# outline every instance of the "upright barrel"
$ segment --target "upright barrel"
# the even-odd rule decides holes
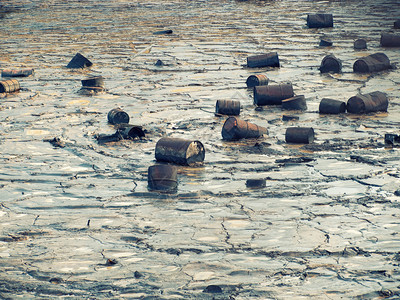
[[[358,59],[353,65],[353,71],[356,73],[370,73],[382,71],[391,68],[391,66],[389,58],[383,53],[377,53]]]
[[[9,93],[14,92],[20,90],[20,85],[18,80],[14,79],[8,79],[10,80],[0,81],[0,93]]]
[[[148,189],[158,191],[176,191],[178,183],[177,178],[177,169],[175,166],[167,165],[159,164],[161,165],[153,165],[148,168]]]
[[[258,74],[256,75],[251,75],[247,78],[246,83],[247,87],[251,87],[263,85],[267,85],[269,80],[267,76],[263,74]]]
[[[216,114],[227,115],[238,115],[240,114],[241,104],[240,106],[240,101],[234,100],[217,100],[216,105]]]
[[[313,128],[307,127],[289,127],[291,128],[287,128],[285,135],[285,141],[288,143],[293,143],[308,144],[313,142],[314,140],[314,132]]]
[[[203,145],[200,141],[195,140],[195,141],[178,138],[174,138],[164,137],[159,140],[156,145],[155,152],[155,157],[157,161],[161,161],[170,162],[177,164],[183,165],[194,166],[203,164],[205,156],[205,149]]]
[[[128,114],[120,108],[115,108],[111,110],[110,110],[107,115],[108,122],[112,124],[118,124],[129,123],[129,121],[130,119]]]
[[[251,56],[247,57],[247,66],[250,68],[271,67],[280,67],[279,59],[278,54],[277,52],[271,52],[266,54]]]
[[[272,85],[262,86],[258,86],[254,87],[253,96],[254,104],[259,106],[270,105],[282,105],[282,100],[290,98],[294,96],[293,86],[290,82],[286,84]]]
[[[307,26],[310,28],[322,28],[333,27],[333,18],[332,14],[324,14],[320,13],[322,14],[308,14],[307,19]]]
[[[363,94],[359,94],[350,98],[347,103],[347,110],[349,113],[360,114],[381,111],[387,111],[388,105],[388,99],[385,93],[378,91],[370,93],[362,95]]]
[[[334,73],[340,73],[342,68],[342,64],[340,60],[338,59],[333,55],[327,55],[322,59],[320,68],[320,72],[323,73],[333,72]]]

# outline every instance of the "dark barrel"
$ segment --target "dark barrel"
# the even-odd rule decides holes
[[[145,137],[145,134],[141,126],[137,126],[128,124],[118,124],[118,128],[117,133],[118,134],[124,139],[132,139]]]
[[[324,47],[329,47],[333,45],[333,43],[330,39],[326,38],[321,38],[320,41],[319,46]]]
[[[381,36],[380,43],[382,47],[400,47],[400,35],[396,34],[388,33],[382,33]]]
[[[358,39],[354,41],[354,49],[359,50],[367,49],[367,45],[366,40],[362,39]]]
[[[14,79],[8,79],[10,80],[0,81],[0,93],[9,93],[14,92],[20,90],[20,85],[18,80]]]
[[[101,76],[93,76],[95,77],[91,77],[81,80],[82,86],[89,87],[104,87],[104,78]]]
[[[398,21],[397,19],[394,23],[394,29],[400,29],[400,18]]]
[[[24,69],[18,70],[4,69],[1,74],[3,78],[4,77],[27,77],[33,74],[34,74],[34,69]]]
[[[130,119],[128,114],[120,108],[114,108],[108,112],[107,118],[109,123],[114,124],[129,123],[129,121]]]
[[[225,122],[222,129],[222,138],[229,141],[242,139],[245,138],[258,138],[269,132],[265,128],[240,119],[236,117],[229,117]]]
[[[291,83],[287,83],[287,84],[260,86],[254,87],[253,95],[254,97],[254,104],[259,106],[268,105],[281,105],[283,100],[294,96],[293,87]]]
[[[246,187],[254,189],[257,188],[261,188],[266,187],[266,179],[247,179],[246,182]]]
[[[342,101],[337,100],[328,98],[323,98],[320,103],[319,108],[319,113],[326,114],[337,114],[344,113],[346,110],[346,103]]]
[[[299,95],[286,99],[282,100],[282,109],[287,110],[307,110],[307,106],[305,96],[303,95]]]
[[[280,67],[279,58],[277,52],[270,52],[270,53],[259,55],[251,56],[247,57],[247,65],[249,68],[266,67]]]
[[[67,68],[82,68],[89,67],[93,65],[88,59],[81,54],[79,53],[78,53],[71,59],[72,60],[68,63]]]
[[[267,85],[269,80],[267,76],[263,74],[258,74],[256,75],[251,75],[247,78],[246,83],[247,87],[251,87],[263,85]]]
[[[369,73],[382,71],[391,68],[390,61],[386,54],[382,53],[376,53],[359,59],[354,62],[353,67],[353,71],[357,73]]]
[[[288,143],[297,143],[308,144],[313,142],[314,140],[314,132],[313,128],[303,127],[291,127],[286,129],[285,140]]]
[[[194,166],[203,164],[205,156],[205,150],[203,144],[199,141],[194,141],[177,138],[172,138],[164,137],[159,140],[156,145],[155,152],[155,157],[157,161],[163,161],[170,162],[182,165]]]
[[[320,28],[333,27],[333,18],[332,14],[308,14],[307,19],[307,26],[310,28]]]
[[[240,113],[241,106],[240,105],[240,101],[232,100],[217,100],[216,105],[216,114],[229,115],[239,115]]]
[[[342,64],[340,60],[338,59],[333,55],[326,55],[322,60],[320,68],[320,72],[323,73],[331,72],[336,73],[340,73],[342,68]]]
[[[360,114],[381,111],[387,111],[388,105],[388,99],[385,93],[378,91],[370,93],[362,95],[363,94],[359,94],[350,98],[347,103],[347,110],[349,113]]]
[[[178,183],[177,178],[177,169],[175,166],[167,165],[158,165],[153,165],[148,168],[148,190],[165,191],[176,191]]]

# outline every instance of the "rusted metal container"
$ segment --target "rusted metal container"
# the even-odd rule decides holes
[[[364,95],[359,94],[350,98],[347,103],[347,110],[349,113],[360,114],[381,111],[387,111],[388,105],[388,99],[385,93],[379,91],[375,91]]]
[[[320,68],[320,72],[323,73],[333,72],[334,73],[340,73],[342,68],[342,64],[340,60],[338,59],[333,55],[326,55],[322,60]]]
[[[89,87],[104,87],[104,78],[101,76],[93,76],[95,77],[91,77],[81,80],[82,86]]]
[[[299,119],[299,117],[298,116],[288,115],[283,115],[282,117],[282,121],[298,121]]]
[[[267,76],[263,74],[259,74],[255,75],[251,75],[247,78],[246,83],[247,87],[253,87],[263,85],[268,85],[268,82],[269,80]]]
[[[114,124],[129,123],[129,121],[130,119],[128,114],[120,108],[114,108],[108,112],[107,118],[109,123]]]
[[[163,161],[170,162],[182,165],[195,166],[203,164],[205,156],[205,149],[203,145],[200,141],[184,140],[186,139],[164,137],[159,140],[156,145],[155,152],[155,157],[157,161]]]
[[[232,100],[217,100],[216,105],[216,114],[225,115],[238,115],[240,114],[241,104],[240,106],[240,101]]]
[[[266,187],[266,179],[247,179],[246,182],[246,187],[249,188],[254,189],[258,188],[262,188]]]
[[[280,67],[279,59],[278,54],[277,52],[270,52],[270,53],[259,55],[251,56],[247,57],[247,65],[249,68],[270,67]]]
[[[359,50],[367,49],[367,45],[366,40],[362,39],[356,39],[358,40],[354,41],[354,49]]]
[[[319,46],[322,47],[330,47],[334,44],[333,43],[330,39],[326,38],[321,38],[320,41]]]
[[[319,108],[319,113],[324,114],[337,114],[344,113],[346,110],[346,102],[328,98],[323,98],[320,103]]]
[[[282,109],[287,110],[307,110],[307,105],[306,100],[304,95],[299,95],[286,99],[282,100]]]
[[[18,80],[14,79],[8,79],[10,80],[0,81],[0,93],[9,93],[14,92],[20,90],[20,85]]]
[[[1,74],[3,78],[4,77],[27,77],[34,74],[34,69],[24,69],[16,70],[8,69],[4,69]]]
[[[391,66],[389,58],[383,53],[377,53],[358,59],[353,65],[353,71],[357,73],[368,73],[377,72],[389,69],[391,68]]]
[[[314,132],[313,128],[305,127],[291,127],[286,129],[285,139],[287,143],[293,143],[308,144],[313,142],[314,140]]]
[[[78,53],[71,59],[72,60],[68,63],[67,68],[84,68],[89,67],[93,65],[88,59],[81,54],[79,53]]]
[[[381,36],[380,43],[382,47],[400,47],[400,35],[396,34],[388,33],[382,33]]]
[[[385,144],[393,145],[398,144],[400,144],[400,136],[395,134],[385,134],[384,141],[385,139]]]
[[[322,28],[333,27],[333,18],[332,14],[324,14],[320,13],[322,14],[309,14],[307,17],[307,26],[310,28]]]
[[[287,84],[259,86],[254,87],[253,96],[254,104],[258,106],[269,105],[281,105],[283,100],[294,96],[293,87],[291,83],[287,83]]]
[[[148,189],[158,191],[176,191],[178,186],[177,173],[177,168],[174,166],[165,164],[165,165],[159,164],[161,165],[153,165],[148,168]]]
[[[117,134],[118,134],[124,139],[132,139],[145,137],[145,134],[141,126],[137,126],[128,124],[118,124]]]
[[[398,21],[397,19],[394,23],[394,29],[400,29],[400,18]]]
[[[265,128],[246,121],[241,120],[237,117],[229,117],[225,122],[222,129],[222,138],[229,141],[242,139],[247,138],[258,138],[268,133],[268,130]]]

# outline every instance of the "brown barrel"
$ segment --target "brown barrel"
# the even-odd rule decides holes
[[[0,93],[9,93],[14,92],[20,90],[20,85],[18,80],[14,79],[8,79],[10,80],[0,81]]]
[[[268,67],[280,67],[279,58],[277,52],[270,52],[270,53],[259,55],[251,56],[247,57],[247,65],[249,68]]]
[[[308,14],[307,19],[307,26],[310,28],[322,28],[333,27],[333,18],[332,14]]]
[[[347,110],[349,113],[360,114],[381,111],[387,111],[388,105],[388,99],[385,93],[378,91],[377,91],[363,95],[359,94],[350,98],[347,103]]]
[[[358,59],[353,65],[353,71],[357,73],[369,73],[382,71],[391,68],[390,61],[388,57],[383,53],[377,53]]]
[[[263,85],[267,85],[269,80],[267,76],[263,74],[258,74],[256,75],[251,75],[247,78],[246,83],[247,87],[251,87]]]
[[[286,129],[285,140],[288,143],[295,143],[308,144],[313,142],[314,140],[314,132],[313,128],[303,127],[291,127]]]
[[[354,41],[354,49],[359,50],[367,49],[367,45],[366,40],[362,39],[356,39],[358,40]]]
[[[108,112],[107,118],[109,123],[113,124],[117,124],[128,123],[130,119],[128,114],[120,108],[114,108]]]
[[[380,43],[382,47],[400,47],[400,35],[393,34],[389,33],[382,33],[381,36]]]
[[[241,120],[237,117],[229,117],[225,122],[222,129],[222,138],[229,141],[233,140],[237,140],[245,138],[258,138],[268,133],[267,129],[249,122]]]
[[[173,166],[169,165],[158,165],[153,165],[148,168],[148,190],[167,191],[176,191],[178,183],[177,178],[177,168]]]
[[[340,73],[342,68],[342,64],[340,60],[338,59],[333,55],[326,55],[322,60],[320,68],[320,72],[323,73],[331,72],[336,73]]]
[[[182,165],[194,166],[203,164],[205,156],[205,150],[203,144],[199,141],[194,141],[177,138],[172,138],[164,137],[159,140],[156,145],[155,152],[155,157],[157,161],[163,161],[170,162]]]
[[[227,115],[239,115],[240,113],[241,106],[240,105],[240,101],[232,100],[217,100],[216,105],[216,114]]]
[[[287,83],[287,84],[260,86],[254,87],[253,96],[254,94],[254,104],[259,106],[268,105],[281,105],[283,100],[294,96],[293,87],[291,83]]]
[[[323,98],[320,103],[319,108],[319,113],[324,114],[337,114],[344,113],[346,110],[346,103],[342,101],[337,100],[328,98]]]
[[[68,63],[67,68],[82,68],[89,67],[93,65],[88,59],[81,54],[79,53],[78,53],[71,59],[72,60]]]
[[[25,69],[17,70],[6,69],[2,70],[2,77],[27,77],[33,74],[34,72],[34,70],[32,69]]]
[[[282,100],[282,109],[287,110],[307,110],[307,105],[306,100],[304,95],[299,95],[286,99]]]

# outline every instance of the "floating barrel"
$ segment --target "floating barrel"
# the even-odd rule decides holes
[[[2,77],[27,77],[33,74],[34,72],[34,70],[32,69],[25,69],[17,70],[6,69],[2,70]]]
[[[81,80],[82,86],[87,87],[104,87],[104,78],[101,76],[93,76],[95,77],[91,77]]]
[[[282,100],[282,109],[287,110],[307,110],[307,106],[305,96],[303,95],[299,95],[286,99]]]
[[[358,40],[354,41],[354,49],[359,50],[367,49],[367,45],[366,40],[362,39],[356,39]]]
[[[108,112],[107,118],[109,123],[114,124],[129,123],[129,119],[130,119],[128,114],[120,108],[114,108]]]
[[[9,93],[14,92],[20,90],[20,85],[18,81],[19,80],[13,79],[8,79],[10,80],[0,81],[0,93]]]
[[[257,188],[262,188],[266,187],[266,179],[247,179],[246,182],[246,187],[254,189]]]
[[[321,38],[320,41],[319,46],[324,47],[329,47],[333,45],[333,43],[330,39],[326,38]]]
[[[393,34],[389,33],[382,33],[381,36],[380,43],[382,47],[400,47],[400,35]]]
[[[216,105],[216,114],[229,115],[239,115],[241,107],[240,106],[240,101],[232,100],[217,100]]]
[[[385,139],[385,144],[392,144],[390,145],[399,144],[400,142],[400,136],[395,134],[385,134],[384,141]]]
[[[307,26],[310,28],[320,28],[333,27],[333,18],[332,14],[309,14],[307,17]]]
[[[321,73],[333,72],[334,73],[340,73],[342,68],[342,64],[340,60],[338,59],[333,55],[328,55],[324,57],[321,63],[320,70]]]
[[[152,33],[156,35],[171,34],[173,33],[173,30],[172,30],[168,29],[170,30],[165,30],[154,32]]]
[[[270,53],[247,57],[247,65],[249,68],[266,67],[280,67],[279,58],[277,52],[272,52]]]
[[[89,67],[93,65],[88,59],[81,54],[79,53],[77,53],[68,64],[67,67],[68,68],[82,68]]]
[[[269,132],[265,128],[240,119],[236,117],[229,117],[225,122],[222,129],[222,138],[229,141],[233,140],[237,140],[245,138],[258,138]]]
[[[172,138],[164,137],[159,140],[156,145],[155,152],[155,157],[157,161],[164,161],[184,165],[194,166],[202,164],[204,160],[205,156],[205,150],[203,144],[199,141],[194,141],[177,138]]]
[[[118,128],[117,133],[118,134],[124,139],[132,139],[145,137],[145,134],[141,126],[137,126],[128,124],[118,124]]]
[[[257,74],[259,75],[251,75],[247,78],[246,83],[247,87],[251,87],[263,85],[267,85],[269,80],[268,79],[266,75],[262,74]]]
[[[313,128],[303,127],[291,127],[286,129],[285,140],[288,143],[295,143],[308,144],[313,142],[314,140],[314,132]]]
[[[357,73],[367,73],[378,72],[383,70],[390,69],[391,67],[389,58],[383,53],[377,53],[358,59],[353,65],[353,71]]]
[[[350,98],[347,103],[347,110],[349,113],[360,114],[381,111],[387,111],[388,105],[388,99],[385,93],[378,91],[377,91],[363,95],[359,94]]]
[[[319,108],[319,113],[326,114],[337,114],[344,113],[346,110],[346,103],[342,101],[336,100],[335,99],[323,98],[320,103]]]
[[[177,169],[175,166],[167,165],[163,165],[153,165],[148,168],[148,186],[149,190],[166,191],[176,191],[178,183],[177,178]]]
[[[293,97],[294,96],[293,87],[291,83],[287,83],[287,84],[260,86],[254,87],[253,95],[254,97],[254,104],[259,106],[268,105],[278,105],[282,104],[282,100]]]
[[[394,29],[400,29],[400,20],[396,20],[394,23]]]
[[[282,117],[282,121],[298,121],[299,119],[299,117],[298,116],[288,115],[283,115]]]

